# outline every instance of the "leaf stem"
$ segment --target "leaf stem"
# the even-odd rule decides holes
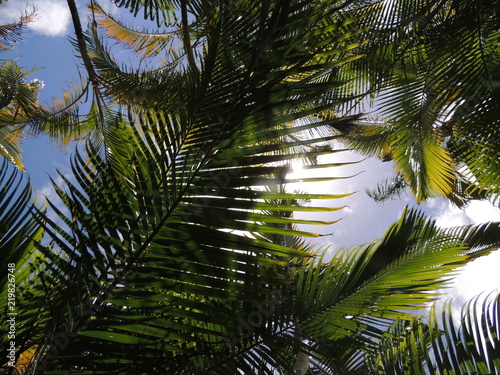
[[[75,0],[67,0],[68,7],[69,7],[73,23],[79,51],[85,67],[89,75],[89,79],[95,87],[98,85],[98,76],[93,67],[88,51],[82,26],[80,20]]]
[[[198,73],[198,69],[195,60],[193,50],[191,44],[189,32],[188,18],[187,3],[188,0],[182,0],[181,3],[182,30],[184,48],[186,52],[189,65],[194,73]]]

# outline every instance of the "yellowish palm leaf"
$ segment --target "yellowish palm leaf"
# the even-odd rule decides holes
[[[129,48],[133,50],[135,54],[144,57],[154,57],[161,51],[167,49],[171,49],[173,42],[178,38],[179,30],[163,33],[154,33],[142,32],[128,27],[120,23],[105,11],[96,3],[92,3],[91,8],[93,14],[97,16],[96,21],[99,26],[104,30],[107,36],[113,38],[118,42],[124,44]]]

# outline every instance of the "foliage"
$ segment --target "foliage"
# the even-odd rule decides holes
[[[498,4],[471,0],[443,1],[428,1],[399,0],[397,1],[371,3],[372,17],[360,19],[361,26],[368,26],[369,42],[362,46],[367,58],[358,60],[345,69],[347,76],[356,71],[362,75],[357,87],[367,87],[372,94],[376,112],[385,121],[381,122],[362,121],[345,139],[349,146],[367,155],[380,157],[394,162],[395,169],[404,176],[406,183],[419,202],[431,197],[443,196],[460,206],[471,200],[487,197],[495,202],[499,193],[498,168],[498,104],[498,41]]]
[[[380,340],[378,355],[372,356],[367,362],[370,373],[379,374],[491,374],[500,372],[499,354],[500,334],[498,330],[500,317],[499,312],[500,294],[484,299],[481,305],[478,297],[470,301],[464,306],[458,325],[453,317],[453,312],[450,303],[446,305],[439,319],[436,306],[432,306],[427,324],[421,320],[401,321],[396,322],[390,329],[390,334]]]
[[[68,0],[76,29],[73,43],[81,56],[87,79],[61,101],[35,112],[23,111],[23,120],[32,127],[63,137],[89,133],[85,143],[72,158],[72,176],[58,174],[63,183],[52,184],[59,200],[48,200],[44,208],[36,204],[26,181],[5,161],[1,171],[0,250],[8,263],[16,263],[16,371],[28,374],[221,374],[325,373],[366,373],[367,366],[384,360],[376,356],[397,333],[402,320],[413,321],[415,311],[429,304],[460,266],[499,247],[499,223],[442,230],[418,211],[408,209],[380,240],[360,247],[343,249],[325,262],[328,249],[311,246],[305,239],[319,236],[296,227],[301,224],[329,225],[333,223],[294,218],[293,211],[321,212],[339,210],[330,201],[342,196],[331,194],[288,193],[283,185],[297,181],[288,177],[291,163],[300,159],[316,169],[336,166],[319,162],[319,157],[337,152],[329,144],[361,126],[357,115],[343,113],[346,104],[361,98],[359,72],[368,71],[363,80],[370,82],[373,63],[364,55],[377,46],[368,25],[379,23],[382,13],[377,4],[333,1],[208,1],[116,2],[137,16],[139,11],[165,29],[162,33],[137,32],[120,24],[93,3],[91,27],[83,34],[74,1]],[[114,40],[140,58],[138,66],[117,62],[109,45]],[[427,140],[422,154],[439,154]],[[88,110],[81,116],[79,103],[89,96]],[[8,289],[2,288],[0,306],[7,306]],[[311,177],[308,181],[330,180],[335,177]],[[2,352],[7,352],[10,341],[2,340]],[[432,320],[426,329],[438,332]],[[494,359],[484,352],[484,363]]]
[[[11,119],[15,119],[20,112],[29,112],[31,108],[31,103],[36,100],[37,92],[39,88],[38,82],[26,83],[26,77],[29,73],[23,72],[19,66],[13,60],[3,60],[0,66],[0,155],[10,161],[18,167],[22,169],[21,155],[21,149],[19,143],[23,130],[13,125]],[[14,48],[14,44],[20,40],[22,35],[23,29],[27,23],[33,21],[34,17],[34,11],[23,16],[18,22],[5,25],[0,25],[0,52],[7,52]]]
[[[0,52],[6,52],[12,49],[15,43],[21,41],[24,29],[27,23],[35,21],[36,16],[36,8],[33,8],[29,11],[25,12],[25,14],[21,15],[18,21],[10,24],[0,25]]]

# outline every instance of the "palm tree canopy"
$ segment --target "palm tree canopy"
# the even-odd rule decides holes
[[[0,249],[16,273],[16,350],[16,370],[27,373],[138,374],[291,374],[311,368],[314,373],[362,373],[372,361],[378,365],[379,340],[394,336],[400,320],[413,320],[415,311],[429,304],[460,266],[499,247],[499,223],[442,230],[419,211],[408,209],[380,240],[360,247],[343,249],[326,262],[327,249],[314,247],[304,240],[318,234],[296,228],[300,224],[330,225],[327,221],[295,219],[293,211],[321,212],[342,209],[331,204],[340,194],[289,193],[281,185],[298,181],[287,176],[292,161],[303,160],[318,168],[333,166],[318,162],[319,157],[337,152],[328,143],[344,135],[325,131],[325,124],[337,130],[355,128],[358,115],[340,116],[345,105],[360,97],[345,71],[362,62],[366,49],[373,48],[371,39],[363,39],[377,4],[316,0],[237,1],[216,2],[207,0],[146,2],[131,0],[116,3],[168,29],[163,35],[133,32],[93,5],[94,23],[84,35],[75,20],[76,42],[88,79],[75,94],[76,99],[88,92],[92,106],[81,119],[74,99],[38,119],[40,126],[77,123],[91,131],[86,143],[72,158],[72,176],[59,175],[63,183],[53,183],[59,200],[49,200],[43,208],[36,204],[26,181],[5,162],[0,173],[0,205],[10,212],[0,214]],[[120,64],[112,55],[107,38],[114,38],[146,60],[167,51],[156,70]],[[7,309],[10,290],[2,285],[0,305]],[[321,181],[339,177],[314,177],[302,180]],[[11,342],[3,338],[2,349],[7,352]]]
[[[354,61],[346,70],[349,75],[353,70],[362,73],[357,87],[360,92],[367,87],[375,98],[375,109],[383,122],[364,121],[357,126],[346,140],[350,146],[368,155],[393,160],[396,170],[401,173],[418,201],[423,201],[430,197],[444,196],[459,204],[459,198],[475,198],[476,191],[494,200],[498,195],[498,99],[498,55],[499,3],[470,0],[421,2],[410,0],[371,3],[371,17],[361,19],[360,23],[369,30],[360,36],[370,41],[362,46],[367,58]],[[462,191],[464,180],[467,187]]]

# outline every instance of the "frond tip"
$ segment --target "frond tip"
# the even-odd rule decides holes
[[[8,51],[14,47],[16,43],[21,41],[27,24],[33,22],[37,20],[36,7],[32,6],[31,9],[26,10],[25,13],[20,16],[18,21],[10,24],[0,25],[0,53]]]
[[[493,294],[486,298],[478,296],[465,304],[458,322],[454,317],[451,301],[445,304],[440,318],[438,317],[436,304],[431,307],[428,320],[417,319],[410,321],[399,321],[395,322],[384,338],[379,341],[378,348],[366,358],[366,364],[370,373],[383,375],[416,374],[500,374],[500,294]]]

